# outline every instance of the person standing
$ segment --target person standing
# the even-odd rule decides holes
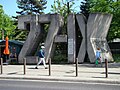
[[[101,64],[101,53],[100,48],[97,48],[96,52],[96,56],[95,65],[96,67],[99,63],[100,62]]]
[[[38,53],[39,59],[37,64],[35,68],[36,69],[38,69],[39,64],[42,62],[46,70],[47,68],[45,61],[45,58],[44,53],[45,55],[44,48],[46,47],[42,46],[41,47],[41,48],[39,52]]]

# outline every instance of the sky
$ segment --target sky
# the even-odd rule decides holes
[[[16,0],[0,0],[0,5],[4,6],[3,7],[3,9],[5,13],[6,14],[10,16],[16,16],[16,14],[17,16],[16,11],[20,11],[17,7],[17,5]],[[45,11],[45,13],[49,13],[50,11],[51,5],[53,5],[54,1],[55,0],[47,0],[47,6],[46,4],[47,7]],[[79,11],[79,5],[82,0],[75,0],[75,10]],[[69,1],[71,0],[67,0]]]

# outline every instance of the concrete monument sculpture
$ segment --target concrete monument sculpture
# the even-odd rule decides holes
[[[108,14],[97,13],[94,13],[90,14],[88,19],[86,22],[86,18],[81,14],[74,15],[76,14],[70,14],[67,19],[67,35],[58,35],[58,33],[63,25],[63,17],[57,14],[38,15],[33,15],[19,16],[18,19],[18,28],[21,29],[26,29],[26,25],[29,24],[30,26],[30,31],[28,36],[21,51],[19,55],[19,63],[21,63],[24,57],[29,56],[34,56],[35,53],[39,45],[42,32],[42,24],[45,23],[43,24],[49,23],[50,25],[46,39],[45,44],[45,52],[46,60],[48,60],[51,56],[54,49],[55,42],[64,42],[68,43],[68,61],[69,63],[74,62],[76,57],[78,57],[78,62],[84,62],[84,60],[86,52],[88,52],[88,55],[91,63],[95,62],[95,52],[97,47],[99,47],[105,55],[106,51],[110,52],[109,53],[109,57],[108,58],[110,61],[113,60],[110,50],[109,46],[108,46],[106,38],[110,24],[112,19],[112,15]],[[76,23],[78,23],[79,29],[81,33],[83,38],[80,46],[78,54],[76,54]],[[79,56],[76,56],[77,55]]]
[[[85,53],[88,52],[88,55],[91,63],[94,63],[95,61],[95,56],[97,48],[100,48],[102,52],[102,56],[103,58],[101,59],[104,59],[104,54],[109,53],[108,59],[109,61],[113,61],[112,55],[106,39],[106,38],[110,24],[112,19],[112,15],[108,14],[96,13],[91,13],[89,16],[87,23],[86,20],[84,16],[79,14],[80,15],[76,15],[76,17],[81,33],[83,38],[82,41],[78,55],[78,59],[81,64],[83,62],[85,57]]]
[[[106,39],[107,35],[110,25],[112,19],[112,15],[108,14],[95,13],[91,13],[93,14],[90,14],[88,19],[87,26],[87,49],[90,60],[90,62],[94,62],[95,60],[95,55],[97,48],[100,48],[102,53],[106,54],[106,52],[107,50],[109,54],[108,59],[110,61],[112,61],[113,60],[111,52]]]
[[[61,16],[57,14],[52,15],[48,14],[46,15],[33,15],[19,16],[18,21],[18,28],[21,29],[26,29],[26,25],[29,24],[30,24],[30,31],[27,38],[19,55],[19,63],[22,63],[23,62],[23,58],[27,56],[33,56],[37,50],[38,47],[41,39],[39,38],[41,38],[42,26],[43,22],[44,24],[46,23],[50,23],[50,28],[49,26],[48,34],[46,39],[45,48],[45,53],[46,51],[45,55],[46,59],[47,59],[47,61],[50,56],[52,51],[52,47],[54,46],[53,42],[55,37],[62,26],[63,24],[63,20]]]

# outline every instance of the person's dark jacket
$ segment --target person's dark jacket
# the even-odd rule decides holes
[[[44,52],[41,48],[39,52],[38,51],[38,55],[40,58],[44,58]]]

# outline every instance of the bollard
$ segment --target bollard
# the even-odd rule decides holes
[[[23,59],[24,63],[24,76],[26,73],[26,58]]]
[[[76,78],[78,75],[78,58],[76,58]]]
[[[105,59],[105,70],[106,78],[108,78],[108,61],[109,60]]]
[[[51,58],[49,58],[49,76],[51,76]]]
[[[3,74],[3,59],[1,57],[1,74]]]

